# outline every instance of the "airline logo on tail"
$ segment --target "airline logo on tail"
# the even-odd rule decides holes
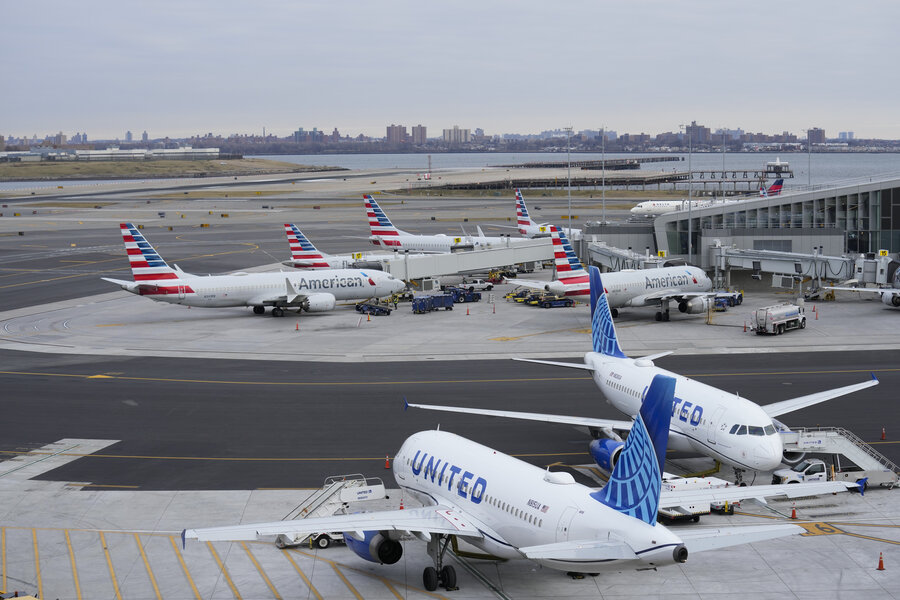
[[[781,193],[783,186],[783,179],[777,179],[768,189],[764,187],[766,186],[761,187],[759,191],[760,197],[765,197],[778,195]]]
[[[582,265],[563,232],[559,230],[554,226],[551,226],[551,237],[554,251],[555,265],[558,279],[565,284],[588,283],[589,279],[587,274]]]
[[[178,273],[168,265],[145,238],[138,228],[130,223],[121,223],[120,227],[125,247],[135,282],[139,284],[138,288],[140,295],[159,295],[193,293],[192,289],[186,285],[165,285],[179,279]],[[163,282],[162,286],[154,282]]]
[[[313,268],[328,268],[329,264],[324,259],[324,257],[296,226],[292,224],[284,224],[286,234],[290,248],[293,261],[301,262],[308,265]]]
[[[364,197],[366,209],[372,236],[380,237],[389,236],[400,236],[399,230],[393,226],[390,220],[383,211],[371,195],[366,194]],[[375,245],[397,246],[401,245],[398,240],[372,240]]]
[[[599,269],[595,267],[590,267],[590,282],[592,321],[592,345],[593,351],[603,355],[619,358],[628,358],[619,346],[613,320],[605,291],[603,287]]]
[[[670,420],[674,398],[675,378],[657,374],[653,379],[621,454],[607,485],[597,492],[592,493],[591,497],[613,509],[655,526],[658,512],[661,490],[661,479],[667,446]]]
[[[517,225],[519,229],[519,233],[523,235],[527,235],[526,227],[535,225],[529,215],[522,193],[517,188],[515,192],[516,202]]]

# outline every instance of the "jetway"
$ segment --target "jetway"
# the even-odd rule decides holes
[[[592,242],[587,245],[588,260],[591,264],[600,266],[609,271],[617,271],[627,269],[646,269],[659,268],[673,264],[669,259],[651,254],[649,246],[645,248],[645,253],[641,254],[630,249],[623,249],[608,245],[604,242]],[[684,264],[682,260],[678,259],[678,264]]]
[[[890,257],[886,251],[881,251],[878,256],[867,254],[847,256],[828,256],[820,253],[806,254],[765,250],[743,249],[716,245],[709,248],[715,272],[713,283],[727,287],[730,283],[730,271],[734,268],[751,270],[753,278],[762,279],[763,274],[772,274],[774,287],[793,287],[794,281],[814,280],[816,287],[821,287],[823,281],[845,282],[861,285],[871,284],[879,286],[889,285],[899,263]]]
[[[385,271],[405,281],[471,272],[484,272],[510,265],[551,260],[555,257],[551,238],[539,238],[533,240],[519,241],[509,247],[444,254],[434,254],[418,255],[403,254],[385,261]]]

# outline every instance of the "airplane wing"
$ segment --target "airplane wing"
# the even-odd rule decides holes
[[[881,294],[885,292],[894,292],[897,288],[876,288],[854,287],[851,286],[847,287],[823,286],[822,289],[834,291],[842,291],[857,292]]]
[[[618,559],[629,560],[638,559],[637,555],[629,545],[622,541],[592,540],[578,540],[525,547],[519,549],[527,558],[535,560],[564,560],[585,561],[614,560]]]
[[[575,363],[552,361],[536,359],[514,358],[512,360],[523,362],[528,362],[540,364],[545,364],[555,366],[593,371],[593,367],[582,363]],[[662,353],[660,354],[662,355],[668,354],[672,352]]]
[[[775,417],[791,412],[828,400],[877,385],[880,382],[872,373],[871,380],[809,395],[761,406],[768,416]]]
[[[517,419],[595,428],[606,428],[616,430],[630,430],[634,421],[616,420],[571,416],[484,409],[420,404],[407,403],[407,407],[446,412],[451,412]]]
[[[786,524],[778,524],[776,525],[739,526],[712,529],[696,528],[683,528],[678,530],[678,535],[683,541],[689,552],[699,552],[766,540],[803,533],[804,529],[796,525]]]
[[[451,507],[437,505],[413,509],[350,514],[292,520],[218,527],[186,529],[182,532],[182,541],[189,538],[202,541],[254,540],[258,537],[283,534],[290,537],[297,537],[319,532],[360,532],[374,530],[393,530],[414,533],[436,533],[478,538],[484,537],[478,527],[461,512]]]
[[[737,502],[748,499],[754,499],[763,504],[767,504],[765,498],[772,497],[783,497],[792,498],[843,492],[853,489],[861,489],[855,482],[829,481],[825,482],[804,482],[792,484],[742,486],[733,486],[705,489],[695,489],[670,491],[662,490],[660,498],[660,507],[671,508],[710,503]]]
[[[523,287],[536,290],[542,290],[546,291],[548,287],[551,282],[547,281],[533,280],[521,279],[516,278],[514,282],[510,280],[510,283],[514,283],[516,286]]]

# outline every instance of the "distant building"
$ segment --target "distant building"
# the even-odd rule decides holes
[[[839,135],[839,139],[842,141],[849,141],[854,139],[854,132],[850,131],[848,132],[840,132]]]
[[[400,144],[406,143],[408,139],[406,127],[401,125],[396,125],[392,124],[387,126],[386,137],[387,143]]]
[[[125,137],[125,141],[128,142],[132,142],[133,140],[133,135],[131,131],[129,130],[130,131],[126,131]]]
[[[710,144],[710,128],[697,124],[696,121],[693,121],[686,129],[686,134],[688,137],[689,144],[696,145]]]
[[[412,127],[412,143],[415,145],[425,145],[427,141],[427,128],[421,124]]]
[[[6,145],[4,136],[0,135],[0,151],[6,150],[5,149]]]
[[[149,137],[147,131],[143,131],[141,139],[142,139],[142,142],[146,142],[145,143],[149,141]]]
[[[462,129],[455,125],[454,125],[452,129],[443,129],[443,142],[450,144],[465,144],[471,142],[471,134],[469,129]]]
[[[817,128],[813,128],[808,130],[808,140],[810,144],[823,144],[826,142],[825,131],[824,129]]]

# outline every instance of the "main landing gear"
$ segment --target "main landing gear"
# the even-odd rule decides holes
[[[427,591],[432,592],[436,590],[440,584],[448,591],[452,591],[458,589],[456,585],[457,580],[455,570],[453,566],[449,565],[443,566],[442,560],[445,553],[450,542],[450,536],[439,534],[431,534],[431,538],[427,545],[427,551],[434,563],[434,567],[426,567],[423,572],[423,585]]]
[[[734,467],[735,480],[735,484],[741,487],[747,486],[747,483],[743,481],[743,476],[744,470]]]
[[[660,302],[660,308],[655,317],[657,322],[662,321],[668,322],[670,320],[669,311],[669,300],[664,300]]]

